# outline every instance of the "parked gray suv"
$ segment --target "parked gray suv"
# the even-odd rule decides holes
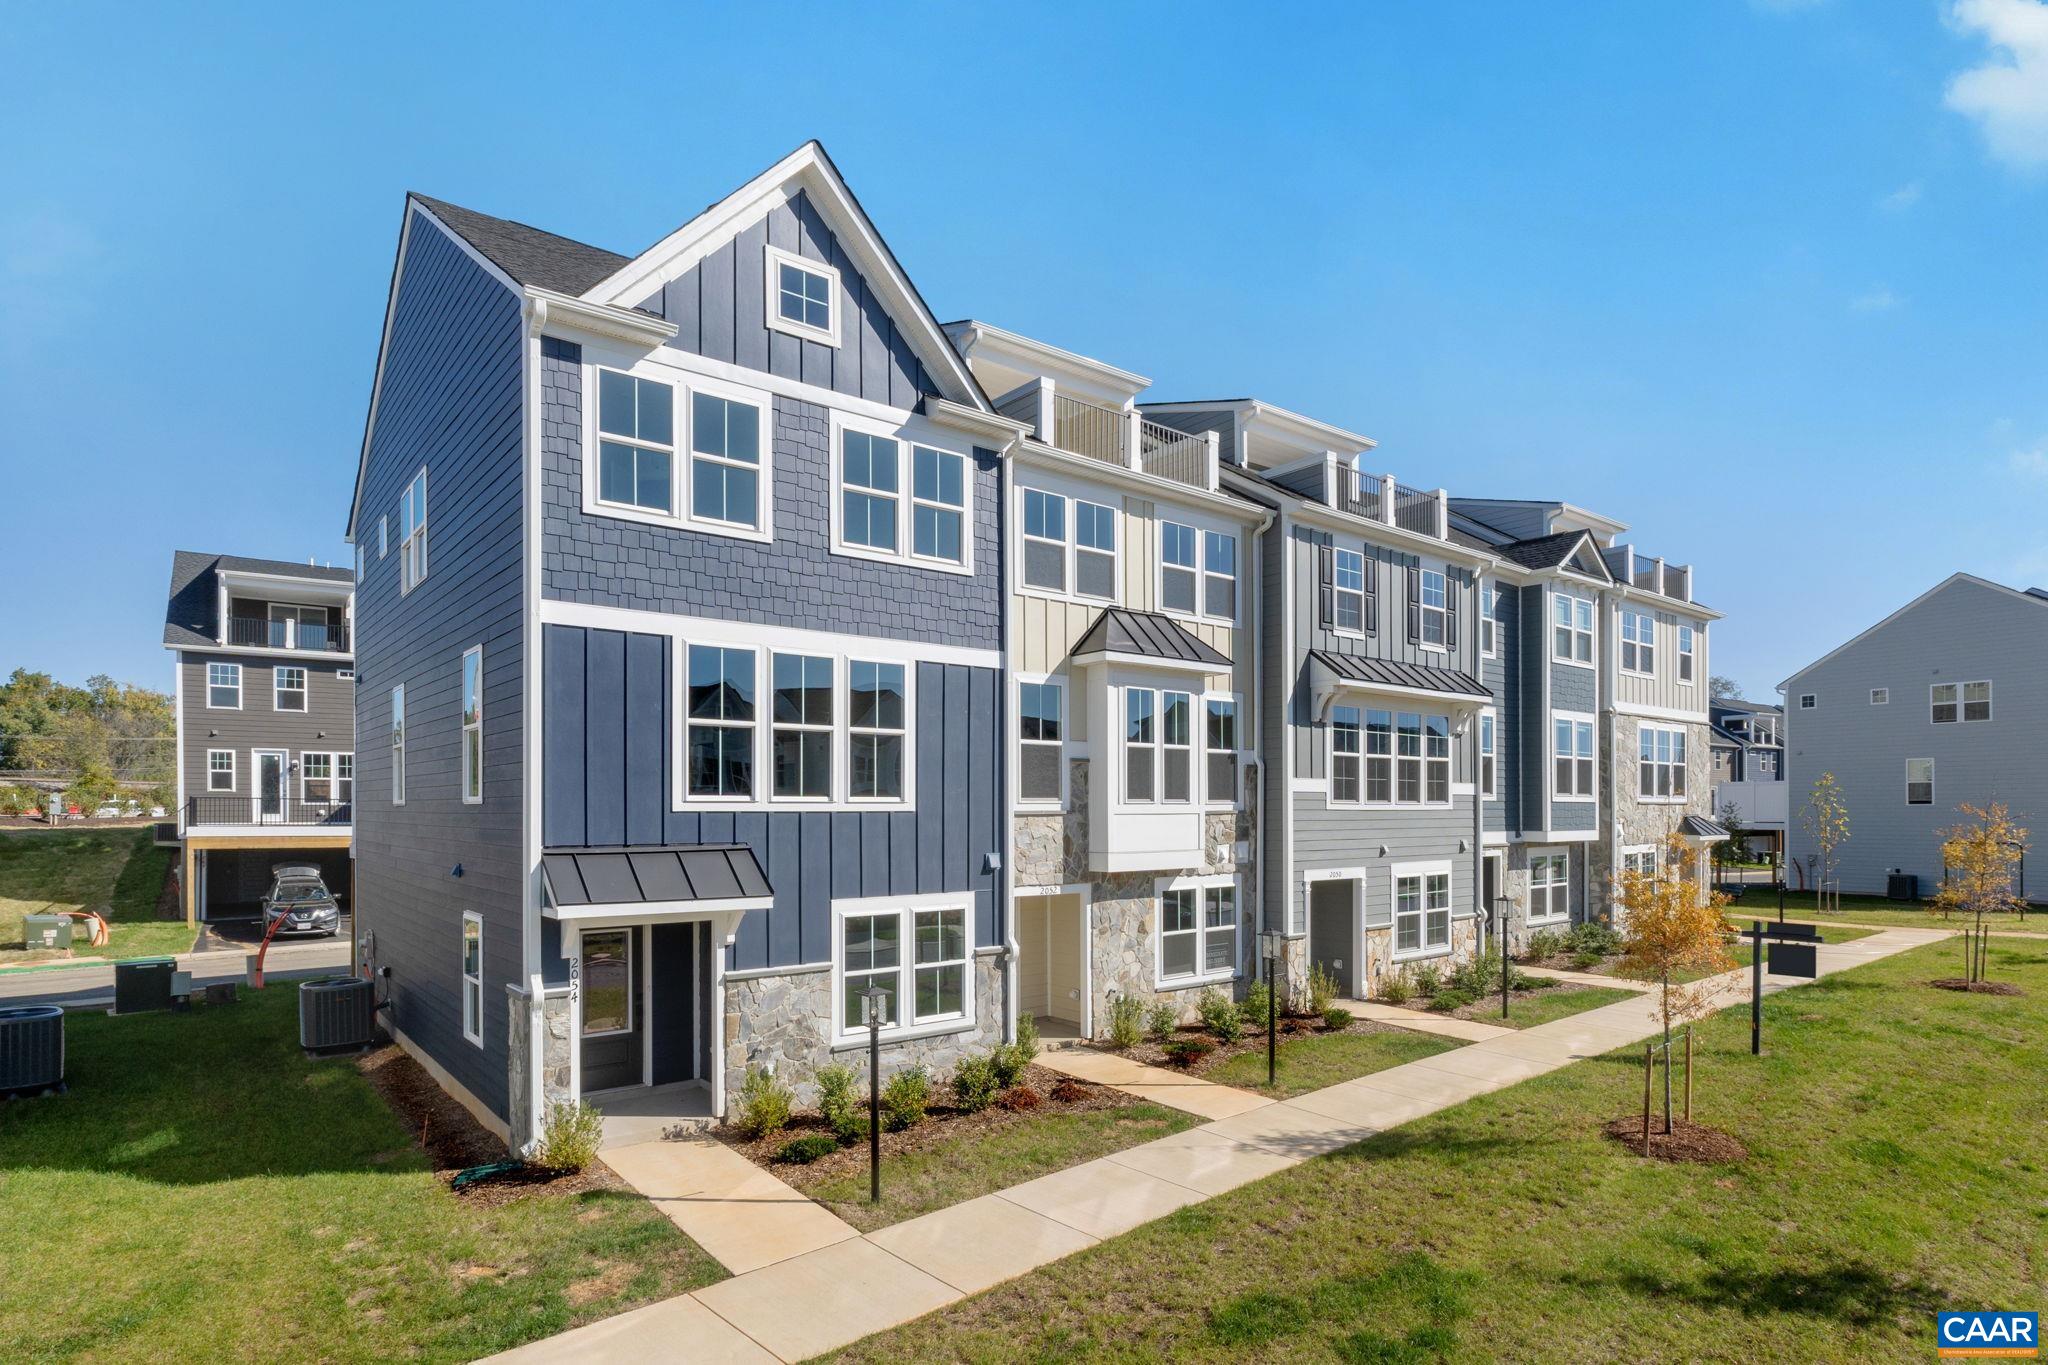
[[[317,865],[284,864],[273,866],[273,883],[263,899],[264,925],[267,932],[273,922],[282,920],[275,930],[276,936],[298,934],[337,935],[339,924],[339,911]]]

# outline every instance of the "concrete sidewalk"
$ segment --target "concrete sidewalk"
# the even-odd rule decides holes
[[[1655,996],[1647,994],[1524,1030],[1507,1030],[1464,1047],[1281,1102],[1265,1102],[1219,1120],[863,1236],[849,1236],[685,1295],[531,1344],[494,1359],[523,1362],[796,1361],[831,1350],[917,1317],[1184,1207],[1471,1098],[1655,1036],[1660,1030]],[[1943,931],[1893,929],[1851,943],[1819,947],[1819,971],[1827,975],[1943,939]],[[1709,979],[1718,1007],[1747,1000],[1748,968]],[[1796,987],[1801,981],[1768,977],[1766,993]],[[745,1236],[744,1212],[731,1215],[734,1229]]]
[[[1516,970],[1524,974],[1549,978],[1577,986],[1624,989],[1641,992],[1653,989],[1653,984],[1633,979],[1576,970],[1547,968],[1517,963]]]

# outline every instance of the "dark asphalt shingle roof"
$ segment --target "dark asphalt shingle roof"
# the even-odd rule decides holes
[[[411,196],[518,283],[579,297],[626,264],[629,257],[510,220],[494,217],[416,193]]]
[[[1538,537],[1513,541],[1497,547],[1497,552],[1504,558],[1529,569],[1550,569],[1561,565],[1585,536],[1586,532],[1575,530]]]
[[[750,846],[733,844],[543,850],[543,867],[552,899],[558,907],[600,906],[680,902],[711,902],[768,897],[774,893]]]
[[[1311,650],[1310,659],[1340,679],[1365,684],[1434,692],[1447,695],[1491,698],[1491,692],[1477,679],[1463,671],[1375,658]]]
[[[1106,609],[1071,651],[1076,657],[1105,652],[1228,668],[1233,661],[1167,616],[1115,608]]]
[[[163,643],[175,646],[216,646],[219,638],[217,571],[276,574],[346,583],[353,579],[353,570],[265,559],[176,550],[169,587]]]

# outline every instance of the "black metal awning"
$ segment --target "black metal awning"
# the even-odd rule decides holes
[[[1689,814],[1680,821],[1679,831],[1685,838],[1693,840],[1716,841],[1726,840],[1731,837],[1729,830],[1718,822],[1701,816]]]
[[[743,844],[556,849],[542,851],[542,869],[547,895],[545,913],[558,920],[584,922],[640,922],[652,920],[701,918],[716,914],[770,908],[774,893],[751,848]]]
[[[1312,684],[1319,690],[1353,687],[1401,694],[1434,695],[1450,699],[1484,703],[1492,700],[1492,694],[1478,679],[1459,670],[1317,650],[1309,653]]]
[[[1230,669],[1233,661],[1173,619],[1161,614],[1114,608],[1105,609],[1072,650],[1073,659],[1082,663],[1109,661],[1217,672]]]

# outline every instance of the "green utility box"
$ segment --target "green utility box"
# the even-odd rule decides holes
[[[68,915],[58,914],[28,914],[23,918],[25,946],[31,951],[69,950],[71,946],[74,920]]]

